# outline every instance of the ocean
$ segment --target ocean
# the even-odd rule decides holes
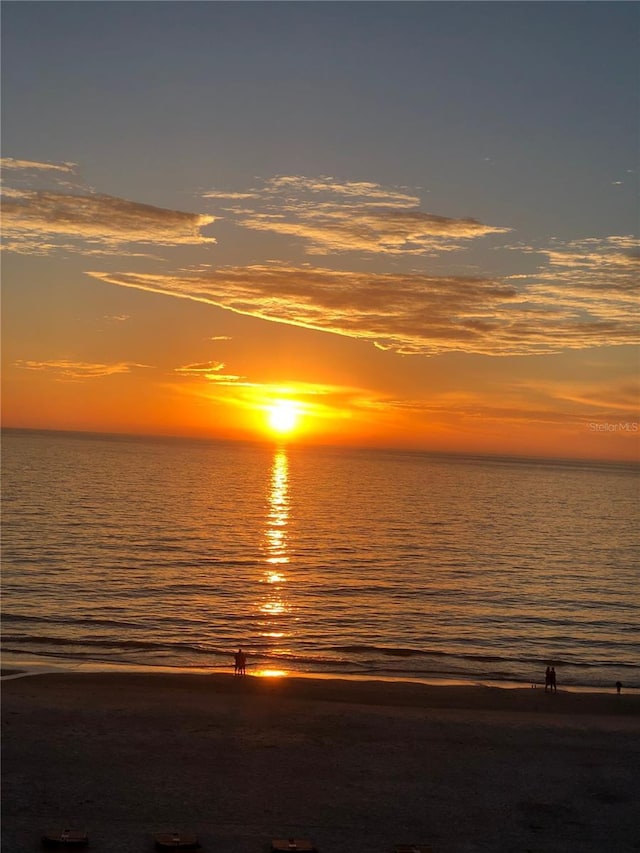
[[[627,688],[640,689],[639,467],[612,463],[447,456],[405,451],[363,450],[10,430],[2,437],[2,648],[5,667],[26,661],[58,666],[175,667],[188,670],[230,671],[233,652],[240,646],[247,652],[249,672],[505,684],[542,682],[546,665],[555,664],[559,687],[610,689],[619,679]]]

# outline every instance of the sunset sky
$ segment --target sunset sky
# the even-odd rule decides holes
[[[2,2],[3,418],[4,426],[247,439],[270,438],[273,405],[287,403],[297,418],[291,441],[484,453],[612,459],[637,459],[640,435],[638,333],[638,4],[623,2],[258,2]]]

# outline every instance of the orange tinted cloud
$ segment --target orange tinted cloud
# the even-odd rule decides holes
[[[218,384],[236,384],[244,378],[234,374],[228,374],[222,373],[226,365],[221,362],[205,362],[186,365],[175,368],[175,372],[183,376],[190,377],[199,377]]]
[[[202,237],[200,230],[215,219],[211,216],[164,209],[102,194],[84,195],[37,191],[24,191],[14,195],[3,203],[3,229],[9,248],[24,252],[48,250],[61,247],[57,239],[62,238],[82,241],[82,245],[75,248],[82,252],[85,245],[114,247],[126,243],[144,243],[160,245],[198,244],[216,242],[211,238]]]
[[[247,228],[296,236],[306,241],[308,254],[324,254],[351,251],[397,255],[422,255],[459,249],[462,241],[495,233],[502,233],[508,229],[485,225],[473,219],[454,219],[417,211],[390,209],[343,207],[339,209],[319,208],[296,212],[292,221],[283,220],[280,214],[256,214],[240,218],[240,224]]]
[[[638,330],[635,312],[630,313],[626,291],[600,290],[581,300],[578,313],[572,294],[554,293],[553,300],[544,300],[542,286],[516,289],[511,283],[483,278],[392,273],[374,274],[272,264],[173,274],[161,274],[92,272],[88,275],[113,284],[197,300],[255,317],[360,338],[401,353],[430,355],[453,351],[493,355],[535,354],[597,346],[636,343]],[[609,309],[619,301],[620,309],[614,317]]]
[[[69,173],[73,173],[77,167],[77,164],[67,162],[61,163],[49,163],[9,158],[0,158],[0,169],[16,170],[49,171]]]
[[[120,255],[124,245],[133,243],[164,246],[212,244],[216,240],[202,236],[201,229],[215,221],[215,216],[165,209],[95,192],[77,180],[74,163],[52,164],[10,159],[3,161],[3,167],[9,170],[9,182],[2,187],[3,244],[4,250],[25,254],[41,254],[61,249],[86,254],[110,254],[116,249]],[[37,182],[39,189],[30,188]]]
[[[310,178],[302,176],[281,176],[265,181],[260,189],[237,197],[260,199],[253,208],[244,207],[233,210],[238,225],[250,229],[294,236],[304,241],[308,254],[326,254],[338,252],[359,252],[389,255],[423,255],[460,248],[461,241],[509,231],[509,228],[484,224],[472,218],[450,218],[418,210],[419,198],[401,189],[387,188],[372,182],[341,182],[331,178]]]
[[[17,360],[13,365],[20,369],[35,371],[48,372],[56,381],[81,381],[101,378],[118,374],[129,373],[138,368],[147,368],[149,365],[136,364],[124,362],[108,363],[92,363],[62,359],[45,361],[25,360]]]

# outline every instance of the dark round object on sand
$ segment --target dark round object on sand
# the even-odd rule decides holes
[[[157,850],[193,850],[201,847],[196,836],[192,834],[175,832],[163,832],[155,835],[155,846]]]
[[[88,836],[86,832],[82,830],[63,829],[61,830],[54,830],[46,832],[42,837],[42,844],[47,847],[54,848],[58,848],[73,847],[78,848],[87,846],[89,842]]]

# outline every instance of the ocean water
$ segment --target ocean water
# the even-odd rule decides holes
[[[627,687],[640,688],[639,468],[627,465],[439,456],[410,452],[331,449],[7,430],[2,439],[2,645],[5,664],[21,660],[70,665],[85,663],[229,670],[233,651],[241,645],[249,655],[249,671],[496,682],[539,682],[547,664],[555,664],[560,685],[610,688],[618,679]]]

